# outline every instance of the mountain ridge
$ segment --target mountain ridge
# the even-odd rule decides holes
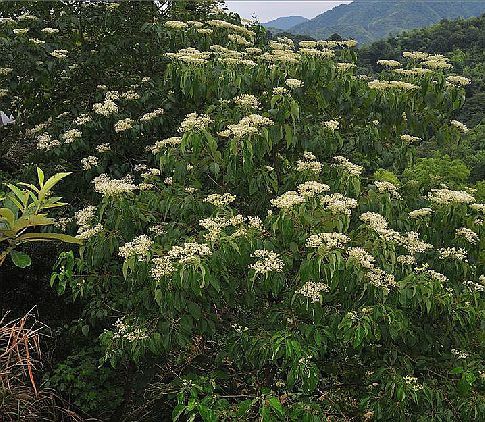
[[[335,33],[347,38],[353,38],[362,43],[368,43],[387,36],[407,30],[431,25],[441,20],[461,17],[466,18],[480,15],[485,12],[485,2],[476,0],[451,2],[447,1],[401,0],[392,0],[378,1],[380,7],[376,7],[376,1],[362,0],[355,0],[349,4],[343,4],[321,14],[312,19],[289,28],[288,31],[294,34],[306,35],[316,38],[324,39]]]
[[[288,16],[280,17],[276,19],[263,23],[261,23],[262,26],[268,28],[275,28],[279,30],[287,30],[295,26],[309,21],[309,19],[302,16],[291,15],[293,16]]]

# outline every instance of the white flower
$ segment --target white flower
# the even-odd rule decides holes
[[[336,156],[332,158],[338,163],[331,165],[334,167],[338,167],[342,168],[350,174],[355,176],[359,176],[362,172],[363,171],[363,167],[355,164],[351,162],[346,158],[342,156]]]
[[[456,203],[462,203],[466,204],[474,202],[475,198],[470,194],[464,191],[455,191],[447,189],[434,189],[427,195],[430,201],[439,205],[444,205]]]
[[[350,240],[350,238],[344,234],[340,233],[320,233],[309,236],[306,241],[306,247],[311,248],[318,248],[322,246],[327,250],[336,249],[343,249]]]
[[[457,120],[451,120],[450,124],[462,132],[466,134],[469,130],[466,125],[462,123]]]
[[[51,56],[59,59],[63,59],[67,57],[68,51],[66,50],[53,50],[50,54]]]
[[[156,109],[151,112],[145,114],[140,117],[140,121],[145,122],[145,121],[149,121],[163,114],[164,112],[165,111],[161,108],[157,108],[159,109]]]
[[[465,227],[461,227],[455,231],[456,235],[464,237],[469,243],[474,244],[478,243],[479,239],[479,237],[477,233],[476,233],[472,230]]]
[[[313,197],[317,194],[330,190],[330,187],[328,185],[324,184],[314,181],[309,181],[302,184],[298,185],[297,189],[300,195],[305,198]]]
[[[153,242],[148,236],[144,235],[140,235],[124,245],[119,248],[118,254],[126,260],[133,256],[137,256],[138,260],[142,260],[148,255],[153,244]]]
[[[362,267],[368,269],[374,268],[374,264],[375,258],[362,248],[360,247],[353,247],[348,249],[349,260],[354,261]]]
[[[233,202],[234,202],[236,198],[237,197],[229,193],[225,193],[223,194],[211,194],[207,196],[204,200],[204,202],[210,203],[215,206],[218,207],[222,207],[228,205]]]
[[[356,208],[358,204],[356,200],[352,198],[346,197],[339,193],[335,193],[330,195],[326,195],[321,198],[321,205],[323,206],[333,214],[337,214],[342,213],[349,216],[351,215],[351,209]]]
[[[205,130],[212,121],[208,115],[204,114],[199,115],[195,113],[188,114],[183,121],[182,121],[178,130],[179,132],[184,133],[192,131],[200,131]]]
[[[116,122],[114,126],[114,129],[116,133],[123,132],[132,128],[134,121],[130,118],[125,118],[127,119],[123,119]]]
[[[98,166],[98,158],[94,156],[90,156],[83,158],[81,161],[82,166],[84,170],[89,170],[93,168],[94,167]]]
[[[419,208],[421,209],[414,210],[410,212],[408,214],[410,218],[414,218],[425,217],[431,215],[433,211],[431,208]]]
[[[303,81],[302,81],[298,79],[290,79],[292,78],[288,79],[285,82],[288,87],[292,89],[295,89],[303,87],[304,84]]]
[[[309,299],[314,303],[321,301],[321,292],[328,292],[330,289],[328,285],[324,283],[318,282],[306,282],[300,289],[295,292]]]
[[[137,186],[132,183],[132,179],[130,177],[126,177],[123,179],[113,179],[109,178],[106,174],[101,174],[100,176],[96,177],[93,181],[95,191],[107,197],[111,196],[115,196],[119,195],[123,193],[128,193],[132,192],[137,189]]]
[[[270,201],[272,205],[276,207],[284,210],[288,210],[301,203],[305,202],[305,198],[299,194],[295,191],[288,191],[276,198],[275,198]]]
[[[284,264],[280,257],[276,252],[264,250],[257,250],[250,256],[256,257],[257,261],[248,267],[255,271],[255,275],[259,274],[263,274],[267,275],[271,272],[282,272],[283,270]]]
[[[104,143],[96,146],[96,151],[100,153],[105,153],[111,150],[111,147],[109,143]]]
[[[104,116],[108,116],[112,114],[116,114],[118,111],[118,106],[111,100],[107,99],[102,103],[97,103],[93,105],[93,111],[97,114],[103,115]]]
[[[330,120],[322,123],[323,125],[324,126],[333,132],[334,131],[339,129],[339,122],[336,120]]]

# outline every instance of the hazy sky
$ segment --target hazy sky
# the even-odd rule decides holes
[[[229,9],[238,13],[245,18],[251,18],[254,14],[260,22],[266,22],[277,18],[278,17],[295,15],[296,16],[303,16],[308,18],[312,18],[342,3],[350,3],[350,1],[316,0],[288,0],[284,1],[278,0],[227,0],[225,2]]]

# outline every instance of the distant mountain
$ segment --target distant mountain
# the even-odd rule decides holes
[[[260,24],[267,28],[275,28],[281,30],[287,30],[296,25],[301,24],[310,20],[302,16],[287,16],[285,17],[280,17],[274,20]]]
[[[368,43],[392,34],[396,34],[402,31],[427,26],[433,24],[444,18],[470,17],[477,16],[485,12],[485,0],[459,0],[455,1],[437,0],[354,0],[352,3],[338,6],[306,22],[297,25],[289,29],[291,33],[308,35],[318,39],[324,39],[335,33],[347,38],[353,38],[362,43]]]

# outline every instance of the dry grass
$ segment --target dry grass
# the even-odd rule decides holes
[[[65,402],[56,395],[54,391],[42,387],[36,378],[36,373],[41,367],[42,357],[40,345],[41,336],[46,330],[46,326],[42,324],[36,319],[31,309],[24,317],[8,321],[8,314],[0,318],[0,422],[24,420],[25,421],[83,421],[75,412],[68,410]]]

